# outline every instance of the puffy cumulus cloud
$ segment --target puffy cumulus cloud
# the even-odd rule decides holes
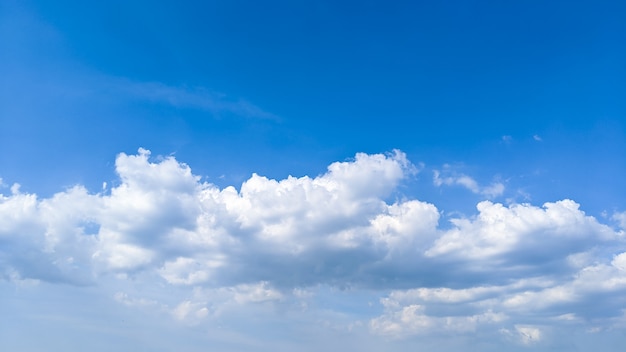
[[[498,322],[504,326],[501,331],[525,344],[534,343],[541,339],[542,334],[539,328],[519,328],[524,324],[540,322],[549,323],[554,327],[582,326],[604,322],[606,328],[619,325],[621,321],[619,314],[626,303],[626,285],[625,264],[626,253],[617,254],[610,262],[592,264],[563,277],[539,277],[518,279],[504,285],[474,286],[456,289],[447,287],[419,288],[393,291],[380,300],[385,309],[384,314],[371,320],[370,328],[375,333],[397,337],[409,334],[423,334],[433,331],[454,330],[461,333],[489,327]]]
[[[626,272],[626,253],[622,253],[620,254],[615,256],[611,263],[614,267],[622,271]]]
[[[107,193],[90,194],[82,187],[78,186],[43,200],[32,194],[22,194],[15,190],[12,195],[1,197],[0,237],[15,249],[4,253],[3,260],[23,277],[51,281],[60,270],[70,278],[76,276],[71,267],[79,268],[91,278],[108,273],[135,274],[144,271],[154,272],[172,285],[235,284],[266,279],[280,285],[286,281],[313,284],[343,276],[356,281],[360,280],[355,273],[361,265],[384,259],[386,253],[377,247],[384,245],[386,250],[400,246],[418,235],[434,232],[439,214],[434,206],[416,201],[388,204],[384,201],[406,175],[415,171],[402,152],[368,155],[360,153],[351,161],[332,163],[325,174],[314,178],[306,177],[274,180],[254,174],[237,190],[233,187],[220,188],[200,181],[187,166],[171,157],[152,159],[148,150],[140,149],[137,155],[120,154],[114,164],[121,182]],[[24,253],[31,253],[33,257],[24,259]]]
[[[494,259],[498,263],[533,260],[527,264],[538,263],[563,258],[564,254],[580,252],[599,242],[619,239],[621,235],[608,226],[600,223],[594,218],[579,210],[579,205],[571,200],[563,200],[553,203],[547,203],[541,208],[527,204],[514,204],[508,207],[501,204],[484,201],[477,205],[478,215],[472,219],[461,218],[452,220],[454,227],[444,233],[426,253],[430,256],[448,255],[454,257],[468,259]]]
[[[27,279],[84,284],[88,284],[90,271],[84,267],[90,262],[90,252],[96,244],[89,231],[91,223],[98,211],[98,198],[88,194],[84,188],[78,186],[59,193],[48,199],[39,200],[36,195],[20,193],[16,187],[12,187],[12,196],[0,195],[0,262],[5,270],[13,273],[12,276]]]
[[[98,235],[98,249],[92,256],[104,266],[103,270],[111,269],[124,271],[137,269],[161,261],[175,253],[178,246],[184,246],[190,232],[197,228],[197,217],[202,211],[196,195],[202,187],[197,176],[192,175],[190,168],[170,157],[158,163],[149,163],[150,152],[141,148],[138,155],[120,154],[116,160],[116,168],[122,183],[111,190],[110,195],[99,197],[102,209],[98,215],[100,229]],[[181,241],[180,245],[174,243]]]
[[[585,214],[573,200],[550,202],[539,207],[528,204],[504,205],[485,200],[477,205],[477,215],[452,219],[450,226],[440,227],[440,212],[435,205],[412,198],[389,202],[402,180],[417,171],[400,150],[387,154],[357,154],[353,160],[333,163],[318,177],[289,177],[277,180],[254,174],[239,187],[219,187],[202,181],[188,166],[170,157],[151,157],[150,152],[141,148],[136,155],[119,154],[115,163],[120,183],[92,194],[79,185],[44,199],[20,192],[16,185],[8,195],[0,195],[0,278],[17,283],[41,281],[79,285],[97,285],[112,290],[111,297],[123,306],[164,311],[176,320],[193,324],[246,311],[267,313],[278,307],[295,307],[298,311],[315,309],[321,286],[343,291],[342,297],[350,297],[351,292],[371,292],[381,304],[367,304],[371,312],[351,322],[376,334],[400,337],[434,332],[459,334],[489,331],[527,343],[546,339],[543,325],[591,324],[596,328],[610,328],[624,321],[618,313],[626,307],[626,249],[623,233]],[[461,184],[474,192],[494,196],[502,193],[501,188],[487,189],[466,176],[435,176],[440,184]]]
[[[527,324],[548,322],[556,326],[584,325],[601,321],[610,326],[624,306],[626,290],[626,255],[619,251],[624,249],[624,233],[613,229],[580,211],[578,204],[569,199],[537,207],[527,204],[515,204],[508,207],[487,201],[477,204],[478,214],[471,218],[452,219],[452,228],[442,232],[425,253],[435,263],[453,263],[449,268],[457,274],[449,275],[452,286],[424,287],[393,291],[380,301],[385,308],[384,314],[371,320],[370,328],[376,333],[397,336],[455,329],[459,332],[476,330],[482,327],[489,328],[494,322],[504,326],[501,330],[508,337],[523,344],[532,344],[544,338],[541,330]]]

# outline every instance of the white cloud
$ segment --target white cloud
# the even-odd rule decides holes
[[[542,334],[540,329],[536,327],[532,326],[524,326],[516,325],[515,328],[523,344],[531,344],[540,341]]]
[[[237,286],[233,288],[234,295],[233,297],[236,303],[258,303],[279,300],[282,298],[282,294],[278,291],[270,287],[269,286],[268,282],[263,281],[255,284],[242,284]]]
[[[487,186],[481,186],[472,178],[463,174],[457,174],[452,171],[449,165],[444,165],[443,170],[433,170],[433,181],[434,185],[439,187],[443,185],[450,186],[455,186],[453,185],[461,186],[469,190],[473,193],[482,195],[488,198],[494,198],[503,194],[505,189],[504,183],[498,182],[494,182]]]
[[[407,335],[421,335],[435,332],[439,333],[446,332],[456,334],[474,332],[480,325],[497,323],[507,319],[505,314],[488,311],[466,316],[430,316],[425,313],[425,307],[420,305],[407,305],[398,310],[392,310],[384,315],[371,320],[370,324],[370,328],[374,333],[396,337],[403,337]]]
[[[625,212],[617,213],[613,214],[612,219],[618,222],[622,230],[626,231],[626,210]]]
[[[541,329],[535,326],[527,325],[515,325],[512,330],[502,328],[500,332],[508,337],[512,338],[524,345],[530,345],[534,344],[538,342],[542,339],[542,333]]]
[[[611,263],[614,267],[618,268],[618,269],[626,272],[626,252],[615,256]]]
[[[182,302],[172,310],[172,315],[178,320],[187,320],[190,315],[194,318],[198,318],[202,319],[206,316],[208,311],[206,307],[202,306],[202,304],[196,303],[188,300]]]
[[[546,339],[539,324],[593,324],[600,327],[611,326],[624,306],[626,260],[623,231],[618,231],[585,214],[572,199],[546,203],[541,207],[525,204],[504,205],[487,201],[478,203],[475,216],[452,219],[450,227],[440,227],[440,212],[435,205],[414,199],[388,202],[402,180],[416,171],[399,150],[389,154],[357,154],[353,160],[333,163],[323,175],[275,180],[254,174],[237,189],[232,187],[221,188],[201,181],[188,166],[170,157],[152,159],[149,151],[141,149],[136,155],[119,154],[115,163],[120,183],[94,195],[79,185],[44,199],[15,190],[9,195],[0,195],[0,279],[17,283],[40,282],[86,285],[97,283],[112,290],[110,296],[127,307],[167,311],[174,319],[194,324],[245,312],[245,307],[268,315],[277,306],[294,307],[299,312],[314,310],[319,286],[343,289],[348,294],[365,289],[381,297],[380,310],[355,320],[369,323],[371,333],[400,337],[436,331],[443,333],[469,333],[477,331],[504,331],[525,343]],[[437,177],[436,184],[458,184],[476,192],[496,194],[465,176]]]
[[[600,223],[594,218],[579,210],[579,205],[571,200],[564,200],[553,203],[547,203],[541,208],[526,204],[514,204],[509,207],[488,201],[481,202],[477,205],[478,215],[473,219],[460,218],[451,220],[455,227],[443,233],[432,248],[427,251],[427,255],[434,256],[447,254],[464,258],[484,259],[497,258],[499,262],[511,262],[527,256],[534,257],[535,261],[554,260],[553,256],[566,252],[570,254],[586,250],[588,244],[616,239],[620,236],[609,227]]]
[[[607,328],[620,319],[618,312],[622,309],[624,302],[622,298],[626,292],[626,278],[623,267],[626,253],[620,253],[608,264],[593,264],[556,280],[550,274],[542,278],[520,279],[509,284],[490,286],[472,286],[467,288],[455,289],[445,287],[433,288],[421,288],[393,291],[380,301],[385,308],[384,314],[371,320],[371,327],[375,332],[400,337],[409,334],[424,334],[432,330],[437,331],[454,329],[457,333],[470,332],[493,323],[514,324],[514,328],[503,327],[501,331],[525,344],[535,343],[542,339],[543,334],[539,328],[518,324],[529,320],[545,322],[555,326],[581,325],[603,321]],[[605,297],[602,301],[598,301],[599,296]]]
[[[222,263],[218,261],[212,260],[201,262],[196,259],[184,257],[179,257],[174,260],[166,262],[158,272],[169,284],[176,284],[195,285],[207,282],[210,277],[209,269],[210,270],[220,267]]]
[[[502,291],[502,287],[496,287],[492,286],[488,287],[484,286],[478,286],[465,289],[453,289],[444,287],[436,288],[419,288],[400,291],[394,291],[389,295],[389,299],[394,302],[410,302],[414,301],[427,302],[456,303],[468,302],[475,301],[478,297],[482,297],[496,294]]]

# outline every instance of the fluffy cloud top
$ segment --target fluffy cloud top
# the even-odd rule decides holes
[[[375,155],[357,154],[353,160],[333,163],[323,175],[275,180],[254,174],[237,189],[231,186],[223,189],[200,180],[189,167],[171,157],[151,159],[149,150],[140,149],[137,155],[119,154],[115,162],[120,184],[95,195],[79,185],[44,200],[13,187],[10,195],[0,195],[0,264],[4,281],[17,282],[26,280],[96,286],[115,279],[122,290],[113,297],[127,306],[164,307],[175,319],[199,321],[217,316],[227,307],[272,304],[287,304],[308,299],[322,287],[379,292],[381,313],[370,317],[369,330],[376,334],[403,336],[433,332],[473,332],[486,329],[528,345],[544,338],[543,324],[595,324],[604,330],[620,322],[626,290],[626,252],[623,233],[585,214],[572,199],[547,203],[540,207],[527,204],[504,205],[487,201],[478,203],[476,216],[452,219],[449,227],[440,226],[440,211],[432,204],[413,199],[387,202],[401,181],[416,171],[402,152]],[[122,291],[141,282],[193,292],[176,302],[160,302],[159,295],[135,298]],[[471,178],[440,178],[440,184],[460,184],[489,197],[502,192],[479,187]]]

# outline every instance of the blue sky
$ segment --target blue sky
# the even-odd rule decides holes
[[[0,348],[25,351],[48,349],[81,350],[276,351],[336,349],[382,350],[433,349],[452,352],[469,346],[475,351],[617,350],[626,332],[626,100],[626,7],[620,1],[499,2],[495,1],[383,2],[268,1],[188,2],[111,1],[100,4],[11,0],[0,3],[0,309],[6,318],[0,325]]]

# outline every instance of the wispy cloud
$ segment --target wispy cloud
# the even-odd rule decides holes
[[[131,98],[148,101],[153,103],[169,105],[176,108],[195,109],[206,111],[216,115],[231,114],[242,117],[249,118],[275,120],[279,120],[278,116],[268,112],[248,101],[242,99],[229,97],[222,93],[215,92],[203,87],[170,86],[160,82],[138,82],[125,79],[116,79],[112,78],[108,80],[111,89],[126,95]]]
[[[443,170],[433,170],[433,182],[435,186],[439,187],[444,185],[449,186],[461,186],[469,190],[473,193],[485,196],[491,199],[503,194],[505,187],[503,183],[499,182],[493,182],[492,184],[485,186],[480,186],[477,181],[471,177],[464,174],[456,174],[449,165],[444,165]]]

